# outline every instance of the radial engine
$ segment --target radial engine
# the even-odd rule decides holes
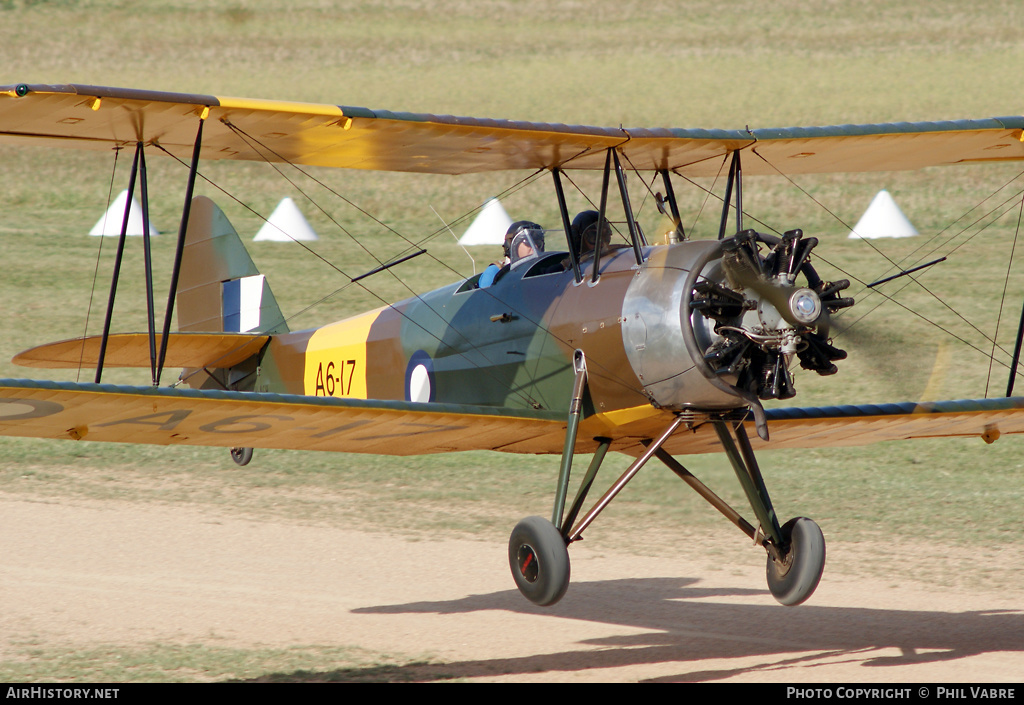
[[[760,411],[760,400],[792,398],[795,394],[791,366],[796,363],[823,376],[837,372],[835,361],[845,359],[846,353],[830,344],[830,315],[853,304],[853,299],[840,296],[850,281],[825,282],[815,271],[808,258],[819,240],[803,237],[802,230],[792,230],[779,237],[746,230],[720,241],[693,241],[656,249],[636,274],[627,291],[623,306],[623,340],[627,356],[652,404],[665,409],[715,411],[750,406]]]

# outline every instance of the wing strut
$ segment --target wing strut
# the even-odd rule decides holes
[[[568,211],[563,187],[561,182],[560,169],[556,168],[552,171],[559,207],[562,219],[568,247],[570,260],[574,275],[574,280],[578,285],[582,280],[582,276],[580,268],[578,248],[574,245],[571,233],[571,223]]]
[[[743,231],[742,210],[742,168],[739,150],[733,152],[733,156],[730,166],[724,199],[719,235],[718,240],[724,240],[728,221],[729,210],[732,202],[732,193],[735,185],[736,195],[735,201],[736,217],[736,233]]]
[[[637,265],[643,264],[643,254],[640,246],[647,244],[635,220],[633,211],[629,200],[624,171],[621,165],[617,152],[613,151],[616,173],[623,206],[627,220],[632,245]],[[597,268],[597,260],[595,255],[595,277]]]
[[[613,149],[609,149],[606,153],[606,157],[603,175],[601,198],[597,228],[597,233],[602,233],[604,227],[607,222],[607,202],[610,178],[611,160]],[[601,249],[601,237],[598,236],[595,243],[593,271],[591,277],[591,282],[596,283],[599,277]]]
[[[112,319],[112,314],[126,239],[130,210],[133,199],[136,182],[139,172],[139,163],[143,148],[140,141],[137,145],[130,175],[125,207],[112,276],[107,308],[94,380],[98,385],[101,379]],[[144,222],[144,228],[148,237],[148,223]],[[144,221],[147,220],[148,212],[144,207]]]
[[[150,234],[148,183],[143,141],[138,142],[130,176],[125,209],[111,281],[107,309],[97,362],[94,382],[100,384],[112,324],[113,310],[126,240],[129,213],[137,181],[139,183],[142,213],[145,278],[147,302],[147,318],[150,354],[151,380],[154,387],[158,386],[166,358],[174,306],[197,171],[202,140],[203,128],[209,110],[204,109],[201,116],[193,151],[174,261],[159,350],[157,351],[154,295],[153,288],[153,267]]]
[[[674,190],[668,170],[661,170],[660,172],[666,192],[666,199],[669,205],[671,213],[670,214],[675,225],[677,241],[681,242],[686,240],[686,235],[683,227],[680,213]]]
[[[598,212],[597,232],[601,234],[607,221],[607,205],[612,168],[614,169],[635,258],[638,265],[643,263],[642,247],[648,245],[635,219],[629,198],[624,172],[618,154],[614,148],[609,148],[606,152],[606,157],[603,175],[600,204]],[[595,285],[599,278],[602,249],[602,239],[599,235],[595,240],[593,255],[593,269],[591,275],[591,283]],[[571,260],[574,268],[574,277],[578,284],[582,279],[578,262],[579,254],[577,250],[581,243],[573,243],[571,235],[569,239]],[[564,204],[564,196],[556,171],[556,186],[567,232],[569,232],[568,213]]]
[[[143,142],[136,143],[136,152],[133,161],[124,213],[111,281],[111,285],[95,375],[95,382],[100,384],[112,320],[113,309],[126,239],[130,211],[134,195],[136,180],[140,187],[143,228],[144,260],[151,370],[153,385],[157,385],[155,331],[151,249],[147,175]]]
[[[1006,393],[1006,397],[1011,397],[1013,394],[1014,385],[1021,354],[1022,344],[1024,341],[1024,304],[1022,304],[1022,310],[1011,365]]]
[[[146,288],[147,310],[147,320],[150,354],[151,378],[154,387],[158,385],[157,372],[157,353],[155,335],[155,315],[152,270],[153,272],[151,247],[147,172],[143,144],[138,142],[140,178],[140,189],[143,223],[144,274]]]
[[[166,357],[171,322],[178,283],[195,183],[202,141],[203,127],[209,110],[204,110],[200,118],[198,130],[193,150],[186,190],[182,215],[180,223],[170,286],[166,308],[158,362],[155,373],[154,386],[158,385]]]

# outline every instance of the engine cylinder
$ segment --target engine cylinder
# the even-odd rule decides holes
[[[688,274],[704,261],[704,274],[707,281],[726,284],[720,261],[721,244],[713,241],[694,241],[653,249],[648,258],[638,270],[624,297],[622,335],[627,358],[650,399],[662,408],[724,410],[746,406],[749,402],[729,387],[736,382],[736,375],[726,375],[718,385],[706,375],[705,351],[720,339],[705,316],[691,311],[690,320],[696,345],[689,341],[684,329],[684,297],[693,295],[687,288]]]
[[[825,376],[836,373],[834,362],[847,356],[829,343],[830,314],[854,303],[838,294],[849,285],[848,281],[823,282],[807,259],[818,240],[803,237],[800,230],[789,231],[780,238],[749,230],[720,241],[687,242],[655,249],[636,273],[624,296],[622,333],[625,352],[649,399],[662,408],[712,411],[750,407],[758,414],[761,399],[789,399],[796,394],[789,365],[798,359],[801,367]],[[806,281],[798,285],[798,275]]]

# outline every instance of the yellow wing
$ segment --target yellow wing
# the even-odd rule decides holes
[[[268,101],[78,85],[20,85],[0,86],[0,140],[102,150],[143,141],[183,158],[190,157],[200,118],[205,118],[201,155],[206,160],[237,159],[363,169],[453,174],[514,169],[601,169],[606,148],[617,146],[631,166],[640,170],[671,169],[688,176],[714,176],[720,171],[723,156],[743,148],[757,155],[744,160],[744,174],[785,174],[916,169],[926,166],[1024,159],[1024,118],[1018,116],[975,120],[752,130],[717,130],[658,128],[604,128],[381,111],[354,107]]]
[[[747,418],[750,440],[756,450],[858,446],[889,441],[947,437],[978,438],[990,443],[1005,435],[1024,433],[1024,397],[1009,398],[786,408],[766,410],[770,441],[761,441],[753,431],[752,419]],[[643,440],[658,437],[668,425],[668,414],[647,407],[592,416],[581,424],[580,437],[606,436],[617,440],[611,447],[635,456],[644,452]],[[665,443],[664,449],[674,455],[702,454],[722,451],[719,441],[708,415],[694,414],[691,421]]]
[[[977,438],[991,443],[1001,436],[1024,433],[1024,397],[1007,398],[897,403],[775,409],[766,412],[770,437],[770,442],[761,441],[751,430],[751,442],[755,449],[773,449],[859,446],[888,441],[946,437]],[[664,445],[667,451],[678,454],[713,452],[721,448],[712,429],[703,426],[701,433],[679,434]]]
[[[438,404],[422,404],[269,394],[50,382],[30,380],[0,380],[0,435],[11,436],[167,445],[274,448],[402,455],[412,455],[480,449],[533,453],[559,452],[564,441],[565,421],[550,413],[525,411],[513,413],[497,409]]]
[[[0,380],[0,435],[163,445],[275,448],[397,455],[413,455],[470,450],[555,454],[562,451],[567,420],[559,413],[450,405],[267,394],[17,380]],[[769,410],[770,443],[753,438],[756,447],[767,449],[856,445],[911,438],[976,436],[991,440],[1002,434],[1024,433],[1024,398]],[[587,418],[581,423],[577,452],[593,452],[595,435],[613,438],[612,449],[635,455],[643,451],[643,441],[659,434],[668,424],[669,414],[646,407]],[[719,451],[714,430],[697,417],[691,430],[679,431],[664,447],[675,455]]]

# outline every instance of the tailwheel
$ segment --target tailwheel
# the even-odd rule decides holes
[[[807,517],[793,518],[781,527],[782,542],[781,558],[776,559],[770,551],[768,558],[766,571],[769,590],[778,602],[787,606],[794,606],[802,603],[812,595],[818,584],[823,571],[826,553],[824,537],[818,525]]]
[[[508,553],[511,570],[519,591],[530,601],[541,606],[553,605],[563,597],[568,587],[570,576],[570,566],[566,541],[555,526],[544,517],[534,516],[523,520],[516,525],[510,537]]]
[[[237,447],[230,450],[230,454],[233,461],[240,466],[245,466],[250,462],[253,456],[253,448],[249,447]]]

